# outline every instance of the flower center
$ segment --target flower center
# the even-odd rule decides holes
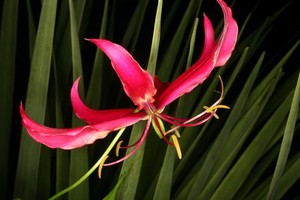
[[[163,121],[161,117],[163,114],[162,115],[160,110],[159,112],[154,105],[153,104],[153,103],[146,102],[144,108],[150,119],[152,124],[152,126],[155,132],[159,137],[164,139],[166,142],[166,143],[175,147],[178,156],[181,160],[182,156],[181,150],[177,137],[179,136],[172,134],[171,135],[171,136],[173,143],[166,137],[167,133],[165,130],[165,127]],[[175,133],[175,132],[176,131],[172,132]]]
[[[118,156],[120,149],[128,149],[133,147],[135,148],[122,158],[113,162],[104,164],[105,160],[99,165],[99,174],[101,174],[101,168],[104,166],[108,166],[116,164],[122,162],[135,153],[145,140],[151,125],[158,136],[166,141],[167,144],[174,146],[177,153],[179,159],[183,158],[178,139],[180,136],[178,129],[182,127],[191,127],[200,125],[206,122],[213,117],[219,118],[216,113],[218,109],[231,109],[227,106],[221,104],[224,96],[224,89],[222,80],[220,77],[221,87],[220,98],[216,102],[210,106],[204,106],[204,111],[189,119],[185,118],[177,118],[162,112],[164,109],[157,109],[154,104],[154,100],[149,98],[140,102],[138,110],[137,108],[135,112],[139,112],[142,110],[147,113],[148,116],[146,125],[144,130],[140,139],[134,143],[127,146],[121,146],[122,141],[119,142],[116,147],[116,155]],[[170,128],[166,132],[163,120],[164,121],[170,124]],[[170,139],[166,138],[170,135]]]

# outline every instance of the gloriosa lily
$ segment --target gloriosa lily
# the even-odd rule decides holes
[[[113,68],[122,82],[124,90],[127,95],[137,107],[136,109],[93,110],[84,105],[79,96],[78,91],[79,78],[75,81],[71,90],[71,100],[74,111],[78,117],[89,124],[82,127],[65,129],[49,128],[37,123],[27,116],[21,104],[20,109],[23,124],[33,139],[51,148],[71,149],[80,147],[94,142],[95,140],[105,138],[110,132],[115,131],[134,124],[141,120],[147,121],[144,131],[141,137],[135,144],[121,148],[135,147],[128,155],[114,162],[106,164],[106,166],[118,163],[124,160],[131,155],[138,149],[145,139],[152,122],[152,124],[156,132],[169,144],[175,145],[179,158],[181,154],[177,139],[174,134],[179,127],[194,126],[201,124],[205,122],[215,115],[217,108],[226,108],[226,106],[219,105],[224,95],[211,106],[198,115],[190,119],[176,118],[163,113],[164,108],[169,104],[184,94],[191,91],[208,77],[214,68],[224,65],[231,55],[236,43],[238,28],[235,20],[233,19],[231,10],[223,0],[217,0],[222,9],[224,16],[224,28],[217,42],[215,39],[214,30],[208,17],[204,14],[204,24],[205,36],[203,52],[199,59],[173,82],[169,84],[165,84],[159,81],[157,77],[153,78],[147,71],[143,70],[133,58],[122,46],[103,39],[87,39],[96,45],[109,57]],[[164,131],[163,120],[172,124],[171,130]],[[171,135],[173,142],[170,142],[166,135]]]

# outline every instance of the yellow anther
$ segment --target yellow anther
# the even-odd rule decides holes
[[[175,135],[171,135],[172,140],[173,140],[176,151],[179,159],[183,158],[182,157],[182,153],[181,150],[177,137]]]
[[[124,142],[122,140],[117,143],[115,153],[118,158],[119,155],[119,150],[121,146],[121,144]]]
[[[219,119],[219,117],[215,112],[218,108],[229,109],[231,108],[225,105],[214,105],[216,106],[213,106],[209,107],[205,106],[202,108],[206,109],[206,112],[209,113],[213,114],[216,119]]]
[[[178,130],[176,130],[178,129],[174,130],[174,132],[177,138],[180,138],[181,136]]]
[[[100,180],[101,178],[101,174],[103,166],[105,162],[108,157],[109,156],[105,156],[103,160],[100,162],[98,170],[98,176]]]
[[[221,108],[225,109],[229,109],[231,108],[225,105],[215,105],[217,106],[213,106],[209,107],[205,106],[202,108],[206,109],[206,112],[211,113],[215,111],[216,109]]]

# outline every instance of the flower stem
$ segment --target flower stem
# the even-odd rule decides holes
[[[49,199],[49,200],[53,200],[56,199],[66,193],[72,190],[78,186],[84,181],[97,169],[100,164],[106,157],[112,149],[117,142],[121,136],[125,129],[124,127],[123,129],[119,130],[119,131],[106,150],[100,158],[89,171],[85,174],[78,180],[70,186],[67,188],[56,194],[50,198]]]

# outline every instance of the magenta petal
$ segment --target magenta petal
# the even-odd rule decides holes
[[[22,119],[23,126],[25,127],[32,138],[38,142],[43,144],[51,148],[72,149],[80,147],[89,144],[93,143],[95,140],[104,138],[112,131],[118,130],[124,127],[129,126],[145,118],[145,114],[141,113],[135,113],[130,116],[128,116],[119,119],[92,125],[89,125],[81,127],[64,129],[52,128],[47,127],[40,124],[34,121],[28,117],[23,108],[21,103],[20,108],[20,112]]]
[[[214,59],[212,55],[211,57],[201,64],[198,69],[195,69],[198,71],[195,71],[191,70],[198,66],[193,65],[192,67],[191,67],[175,80],[170,85],[160,96],[158,100],[156,101],[156,105],[157,109],[161,109],[175,100],[184,94],[189,92],[204,81],[209,75],[212,70],[212,66],[214,65]],[[210,69],[211,67],[211,70],[207,70]]]
[[[81,99],[78,92],[78,86],[80,78],[78,78],[74,83],[71,90],[71,100],[74,112],[76,113],[77,117],[85,121],[90,124],[95,124],[107,121],[115,120],[121,118],[125,116],[130,115],[134,112],[134,109],[123,109],[103,110],[95,110],[91,109],[84,104]]]
[[[125,93],[130,97],[134,104],[138,106],[140,110],[144,107],[144,102],[154,102],[153,96],[155,95],[156,91],[154,85],[153,80],[150,74],[144,70],[143,70],[126,49],[119,45],[111,42],[107,40],[99,39],[87,39],[97,45],[110,59],[113,67],[122,82]]]
[[[217,45],[220,48],[216,64],[216,66],[221,66],[225,64],[231,55],[232,52],[235,46],[237,39],[238,31],[238,27],[236,21],[233,19],[231,10],[226,4],[223,0],[217,0],[221,7],[223,11],[224,15],[224,26],[222,34]]]
[[[204,28],[205,34],[204,45],[201,56],[200,57],[197,62],[201,62],[207,58],[211,53],[214,50],[215,46],[215,39],[214,30],[211,22],[209,18],[204,14]]]
[[[237,37],[238,29],[237,25],[235,21],[232,17],[231,9],[227,6],[225,2],[221,0],[217,0],[222,8],[224,16],[224,27],[222,33],[216,46],[213,48],[214,44],[212,41],[212,34],[213,32],[211,24],[208,18],[204,17],[205,39],[205,44],[203,52],[201,58],[175,80],[170,85],[160,96],[158,100],[156,100],[157,108],[161,109],[184,94],[189,92],[204,81],[210,74],[215,67],[225,63],[229,58],[235,46],[236,41]]]

